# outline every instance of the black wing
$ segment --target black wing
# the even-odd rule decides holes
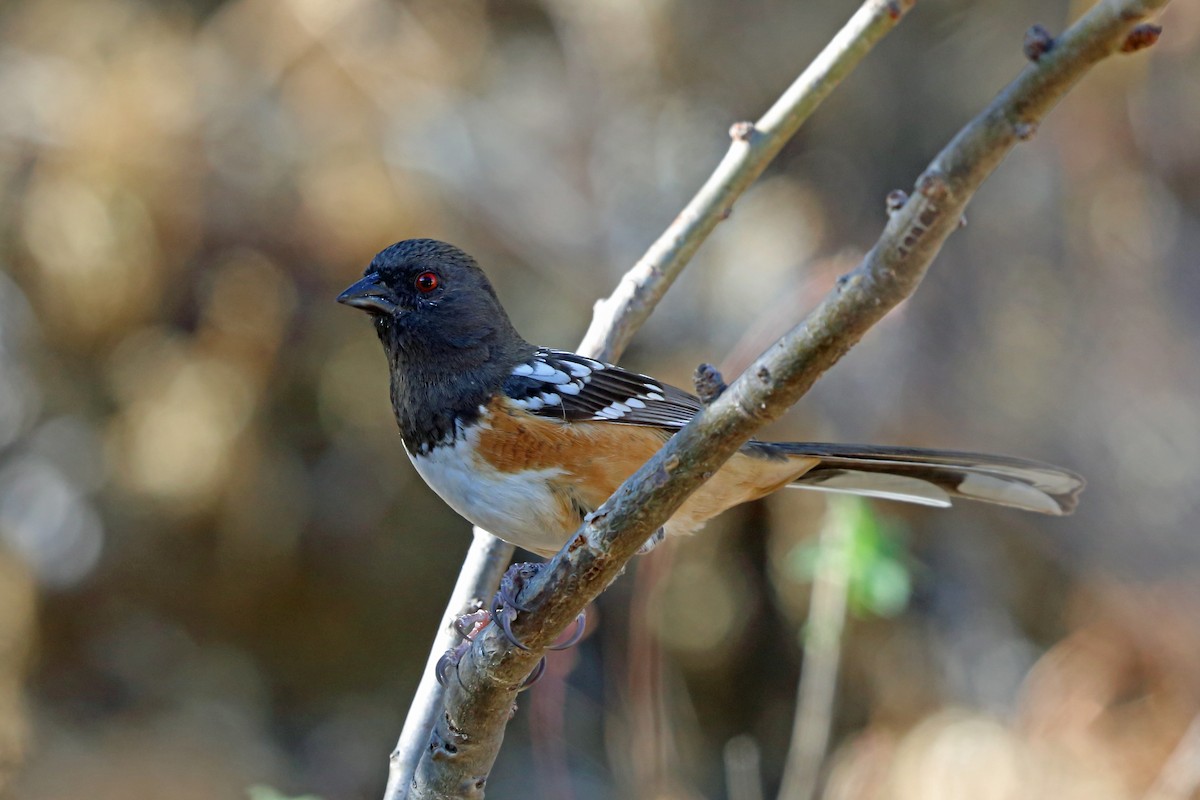
[[[516,366],[504,385],[504,391],[515,404],[535,414],[573,421],[606,421],[671,429],[682,428],[701,407],[700,401],[692,395],[647,376],[569,352],[539,348],[530,360]]]

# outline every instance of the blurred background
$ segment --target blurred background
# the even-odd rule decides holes
[[[730,123],[759,116],[854,10],[856,2],[472,0],[9,0],[0,7],[0,786],[12,798],[374,798],[470,533],[409,468],[390,414],[385,363],[368,320],[332,301],[382,246],[416,235],[448,239],[478,256],[527,339],[568,349],[579,342],[592,308],[680,209],[726,151]],[[1011,452],[1075,468],[1090,480],[1078,514],[1063,520],[965,504],[945,512],[887,504],[828,508],[825,497],[790,491],[727,515],[700,535],[644,557],[600,602],[588,640],[552,658],[547,679],[523,697],[488,791],[492,798],[722,798],[750,800],[779,786],[806,664],[805,756],[825,798],[1194,798],[1200,774],[1200,491],[1200,6],[1175,2],[1156,48],[1101,64],[982,190],[921,288],[818,385],[771,436]],[[908,187],[941,145],[1023,67],[1022,34],[1035,21],[1057,32],[1087,3],[925,0],[823,107],[722,224],[622,362],[687,387],[695,364],[713,360],[731,376],[808,309],[878,236],[889,190]]]

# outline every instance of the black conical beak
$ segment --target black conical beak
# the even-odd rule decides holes
[[[397,304],[394,293],[382,281],[378,273],[372,272],[348,288],[337,297],[338,302],[357,308],[372,314],[392,315],[397,309]]]

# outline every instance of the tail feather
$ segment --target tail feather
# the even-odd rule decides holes
[[[800,488],[860,495],[942,507],[950,507],[952,498],[963,498],[1053,515],[1066,515],[1073,511],[1085,482],[1082,477],[1068,470],[1035,461],[995,455],[896,447],[805,443],[756,443],[755,450],[762,444],[769,454],[820,458],[820,463],[791,484]]]

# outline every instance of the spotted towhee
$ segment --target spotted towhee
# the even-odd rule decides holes
[[[375,256],[362,278],[337,299],[371,314],[390,364],[392,404],[405,447],[422,478],[460,515],[512,543],[542,555],[552,555],[597,507],[701,408],[698,398],[650,377],[572,353],[534,346],[516,332],[484,273],[470,256],[449,244],[423,238],[396,243]],[[689,499],[665,525],[666,534],[692,532],[721,511],[788,486],[852,494],[946,507],[955,496],[1054,515],[1071,513],[1084,482],[1077,474],[1049,465],[1011,457],[883,446],[750,441]]]

